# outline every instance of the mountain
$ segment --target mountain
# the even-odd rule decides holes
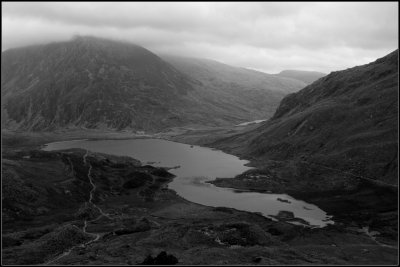
[[[277,76],[290,78],[295,79],[302,81],[307,84],[307,85],[312,83],[322,77],[326,76],[327,74],[319,72],[313,71],[292,70],[284,70],[277,74],[276,73]]]
[[[299,87],[307,85],[305,83],[299,82],[298,79],[277,77],[276,75],[269,74],[244,68],[231,66],[217,61],[202,58],[184,57],[166,55],[162,55],[161,57],[183,73],[199,81],[216,85],[225,83],[229,83],[249,89],[261,89],[265,91],[273,91],[282,92],[286,94],[295,92],[299,90]]]
[[[194,90],[189,93],[194,94],[196,99],[201,99],[202,102],[206,102],[218,101],[218,106],[224,106],[225,103],[230,103],[230,112],[242,118],[240,122],[250,121],[258,119],[265,119],[271,117],[276,109],[278,104],[283,97],[289,93],[297,91],[306,86],[305,83],[295,79],[279,77],[261,72],[227,65],[213,60],[198,58],[183,57],[167,55],[163,55],[162,58],[194,81]]]
[[[304,84],[284,78],[273,78],[277,83],[266,96],[262,98],[261,90],[257,88],[250,88],[245,84],[237,84],[228,80],[224,81],[224,88],[216,88],[196,79],[167,62],[145,48],[133,44],[86,36],[79,36],[69,41],[12,49],[2,52],[1,88],[2,104],[2,126],[24,130],[48,130],[71,127],[144,130],[149,131],[157,131],[176,126],[210,126],[233,125],[241,122],[272,115],[271,111],[283,97],[286,89],[299,90]]]
[[[157,56],[144,48],[131,44],[90,37],[78,37],[71,41],[9,50],[2,53],[2,95],[4,106],[9,118],[15,121],[24,128],[33,130],[47,128],[54,126],[81,125],[88,127],[94,127],[103,124],[109,127],[122,128],[129,126],[138,127],[144,127],[147,122],[151,128],[153,118],[157,123],[168,125],[169,120],[175,121],[173,107],[178,105],[179,97],[187,93],[191,88],[187,78]],[[163,119],[157,114],[164,114]]]
[[[256,160],[262,165],[270,161],[281,162],[286,170],[293,167],[298,170],[286,176],[298,178],[294,184],[298,190],[330,190],[351,187],[350,178],[366,178],[372,181],[379,181],[385,184],[397,186],[398,182],[398,62],[398,49],[388,55],[369,64],[331,73],[299,91],[285,97],[281,102],[273,117],[253,130],[216,141],[213,145]],[[324,169],[323,174],[309,171],[316,167]]]

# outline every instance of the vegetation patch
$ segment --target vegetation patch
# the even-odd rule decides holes
[[[126,175],[126,177],[129,177],[129,180],[124,183],[123,186],[123,187],[127,189],[131,189],[143,186],[149,182],[153,181],[153,180],[152,176],[144,172],[133,171]]]

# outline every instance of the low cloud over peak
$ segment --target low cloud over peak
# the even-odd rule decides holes
[[[199,3],[158,3],[153,2],[145,3],[126,2],[108,3],[75,2],[23,3],[2,2],[2,50],[14,47],[70,39],[74,34],[90,35],[128,41],[141,45],[157,53],[210,58],[232,65],[251,68],[272,73],[287,69],[298,69],[328,72],[367,63],[398,48],[398,2],[367,2],[347,3],[343,2],[323,3],[266,2],[242,3],[235,2]]]

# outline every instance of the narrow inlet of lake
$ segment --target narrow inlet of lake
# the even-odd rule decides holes
[[[129,156],[139,160],[144,164],[150,164],[155,166],[170,167],[180,166],[169,171],[177,177],[167,186],[172,190],[176,191],[178,195],[192,202],[213,207],[226,207],[253,212],[259,212],[264,216],[272,218],[281,211],[293,212],[294,216],[308,222],[311,226],[322,227],[333,223],[325,212],[316,206],[294,198],[285,194],[275,194],[252,192],[238,192],[229,188],[221,188],[205,182],[218,178],[231,178],[251,168],[244,165],[249,161],[239,159],[235,156],[216,150],[204,147],[190,145],[159,139],[128,139],[126,140],[78,140],[49,143],[42,149],[47,151],[74,148],[86,149],[90,151],[116,155]],[[277,198],[287,200],[287,202],[280,202]]]

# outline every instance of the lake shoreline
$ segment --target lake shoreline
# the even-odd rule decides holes
[[[232,178],[215,179],[211,183],[217,186],[233,188],[240,190],[254,190],[265,191],[273,193],[286,193],[292,196],[314,204],[321,208],[333,216],[334,221],[349,227],[356,226],[361,228],[367,226],[375,230],[383,233],[382,236],[388,237],[387,242],[398,242],[397,226],[398,222],[398,187],[388,187],[383,184],[375,183],[365,180],[354,178],[356,186],[345,191],[333,189],[329,182],[319,184],[323,188],[311,190],[306,187],[298,187],[299,178],[293,180],[292,176],[298,176],[299,172],[315,175],[320,172],[322,173],[327,170],[321,168],[317,165],[307,166],[307,162],[297,161],[278,161],[262,158],[250,157],[235,147],[221,145],[216,141],[236,135],[240,135],[245,130],[241,129],[233,131],[231,128],[221,128],[219,130],[213,131],[189,131],[176,135],[171,134],[165,138],[184,143],[201,145],[220,150],[238,157],[249,161],[248,166],[254,167],[256,171],[262,174],[266,173],[272,177],[273,180],[253,181],[244,173]],[[250,130],[257,126],[251,125],[245,127],[236,127],[239,128],[246,128]],[[356,207],[361,205],[365,208],[359,212]],[[211,134],[213,138],[205,138]],[[303,167],[300,170],[298,166]],[[381,196],[385,196],[382,200]],[[388,219],[388,214],[391,214]]]
[[[93,152],[128,156],[139,160],[143,162],[156,161],[154,166],[161,166],[166,167],[177,176],[168,186],[184,198],[192,202],[214,207],[219,206],[254,212],[260,212],[268,218],[276,218],[280,211],[290,212],[292,218],[288,221],[295,220],[303,222],[306,227],[323,227],[332,222],[326,220],[329,216],[316,206],[284,194],[272,194],[247,190],[246,194],[239,194],[229,188],[217,188],[209,183],[205,183],[203,178],[198,183],[199,177],[207,177],[206,181],[211,181],[217,177],[233,177],[249,169],[243,165],[248,161],[239,160],[235,156],[200,146],[192,146],[162,139],[126,139],[80,140],[48,143],[44,150],[49,151],[76,148],[86,149]],[[291,202],[283,204],[276,198],[290,198]],[[307,210],[302,207],[312,205],[311,209]]]
[[[66,131],[72,136],[65,137],[63,132],[54,134],[53,132],[36,133],[32,136],[23,132],[20,134],[26,138],[35,140],[33,145],[29,143],[28,147],[37,149],[41,149],[44,144],[57,141],[69,141],[73,139],[102,140],[119,140],[142,139],[150,139],[154,138],[190,145],[196,145],[208,148],[222,151],[229,154],[237,156],[241,160],[248,160],[247,166],[259,169],[264,165],[265,161],[254,158],[249,158],[233,149],[223,148],[204,143],[201,137],[197,136],[187,139],[187,133],[179,135],[175,132],[169,133],[159,133],[147,136],[139,135],[132,135],[131,133],[110,131],[106,132],[95,130],[79,130],[70,132]],[[231,178],[223,178],[224,180],[217,181],[218,179],[210,182],[217,186],[232,188],[240,190],[261,191],[268,191],[271,193],[287,193],[294,196],[314,204],[327,208],[327,212],[347,224],[354,224],[354,219],[358,218],[351,218],[341,217],[342,205],[335,209],[335,203],[329,203],[329,199],[335,196],[336,191],[328,191],[321,193],[325,197],[314,197],[319,192],[307,192],[279,187],[271,187],[267,183],[266,187],[258,185],[255,188],[248,185],[243,185],[236,183],[237,177]],[[194,131],[189,131],[189,137]],[[206,131],[200,135],[208,134]],[[224,128],[221,132],[227,132]]]
[[[156,198],[154,202],[143,202],[137,198],[134,190],[128,195],[114,195],[106,191],[109,201],[97,203],[104,211],[120,210],[126,216],[133,216],[137,218],[144,216],[151,221],[150,230],[110,237],[106,233],[103,238],[87,247],[84,251],[80,250],[74,251],[68,256],[56,263],[63,264],[92,264],[117,263],[137,264],[150,254],[156,255],[163,249],[177,257],[180,263],[193,264],[217,264],[223,262],[227,264],[256,264],[252,261],[262,255],[270,255],[268,251],[273,248],[275,253],[267,258],[261,257],[261,263],[271,264],[270,259],[279,264],[335,263],[347,264],[396,263],[396,249],[383,247],[377,244],[368,236],[360,233],[347,227],[338,225],[315,229],[310,229],[282,222],[276,222],[255,213],[240,211],[229,208],[214,208],[192,203],[178,196],[170,189],[164,190],[160,187],[156,192],[155,196],[164,196],[168,201]],[[246,243],[234,249],[214,241],[199,241],[197,234],[195,238],[189,237],[196,233],[204,233],[215,235],[220,235],[231,226],[225,221],[236,222],[244,227],[248,224],[260,227],[270,235],[273,240],[280,241],[265,247]],[[35,134],[36,138],[30,138],[25,133],[20,140],[15,134],[12,139],[19,141],[13,144],[6,139],[10,136],[3,136],[3,151],[4,163],[3,172],[8,168],[23,168],[24,172],[28,171],[27,164],[31,161],[41,162],[41,166],[51,159],[43,158],[23,158],[24,153],[33,153],[40,156],[34,151],[44,144],[55,140],[62,141],[56,136],[43,135]],[[18,243],[14,236],[21,236],[22,232],[18,231],[18,224],[24,225],[23,220],[13,224],[14,232],[7,235],[7,242],[16,242],[3,247],[3,255],[8,255],[6,260],[23,259]],[[187,239],[192,249],[201,244],[203,253],[199,255],[190,253],[182,239],[176,239],[177,232],[188,231],[184,229],[189,229]],[[30,223],[31,232],[39,234],[50,220],[37,218],[37,224]],[[109,222],[105,221],[96,226],[99,231],[115,231],[118,225],[110,227]],[[165,241],[168,247],[163,247],[162,243],[154,243],[159,233],[172,233],[171,237],[166,236]],[[338,249],[347,249],[353,256],[345,259],[338,254]],[[313,244],[313,252],[323,248],[320,254],[310,253],[303,245],[309,246]],[[326,243],[332,236],[336,239],[335,243],[340,244],[340,248],[332,246],[330,242]],[[79,136],[72,134],[70,139],[87,138],[90,134],[83,134]],[[38,169],[31,175],[39,175],[42,171]],[[100,165],[93,163],[94,168],[100,171]],[[106,251],[113,251],[113,256],[107,256]],[[219,226],[213,230],[207,225]],[[135,242],[148,242],[138,246]],[[256,235],[260,237],[264,235],[261,231]],[[259,239],[250,242],[266,242]],[[133,205],[125,203],[128,198]],[[12,156],[16,153],[21,153],[19,157]],[[74,162],[83,164],[82,159]],[[220,256],[215,258],[212,253],[216,253]],[[243,255],[234,258],[232,252],[236,255]],[[57,167],[52,163],[49,168]],[[32,240],[28,240],[26,244],[31,244]],[[286,251],[288,245],[291,252]],[[288,253],[293,256],[288,259]],[[92,225],[91,231],[96,230]],[[134,248],[134,252],[127,252]],[[382,259],[383,252],[386,258]],[[148,208],[142,209],[143,205]],[[366,255],[365,250],[369,251]]]

